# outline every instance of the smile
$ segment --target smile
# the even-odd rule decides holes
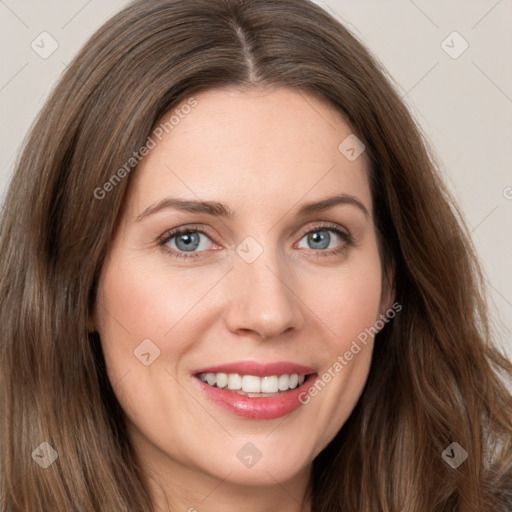
[[[303,405],[299,399],[299,395],[310,387],[316,379],[317,373],[311,368],[291,363],[271,363],[263,364],[250,361],[246,361],[201,369],[193,374],[194,379],[198,384],[203,394],[208,401],[230,413],[248,419],[271,419],[285,416]]]

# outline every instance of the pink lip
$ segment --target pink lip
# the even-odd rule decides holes
[[[245,375],[251,375],[260,377],[277,375],[290,374],[306,375],[315,373],[314,369],[298,364],[287,362],[260,363],[253,361],[242,361],[215,366],[202,368],[194,371],[195,375],[202,373],[229,373]]]
[[[243,361],[234,363],[202,368],[194,372],[194,380],[208,399],[219,406],[233,414],[249,419],[272,419],[284,416],[299,408],[302,404],[298,397],[306,393],[315,382],[317,374],[313,369],[302,365],[286,362],[279,362],[263,364],[252,361]],[[301,386],[269,397],[252,397],[241,395],[226,388],[222,389],[211,386],[200,380],[197,376],[202,373],[237,373],[243,375],[252,375],[260,377],[287,374],[309,375]]]
[[[193,378],[198,384],[207,398],[217,405],[231,413],[249,419],[272,419],[284,416],[299,408],[303,404],[298,398],[302,394],[306,395],[308,390],[316,380],[316,374],[307,378],[303,384],[297,388],[286,391],[274,397],[250,397],[239,394],[226,388],[220,389],[209,385],[196,377]]]

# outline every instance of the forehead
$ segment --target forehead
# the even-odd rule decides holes
[[[304,92],[286,88],[262,91],[258,90],[240,91],[232,89],[219,89],[206,91],[174,107],[157,122],[151,136],[156,143],[134,171],[128,197],[134,209],[139,211],[168,194],[185,198],[217,200],[233,206],[233,210],[242,211],[257,208],[274,209],[285,208],[303,198],[308,201],[338,192],[355,195],[371,210],[371,200],[364,151],[358,159],[349,159],[342,150],[353,135],[351,128],[334,108]]]

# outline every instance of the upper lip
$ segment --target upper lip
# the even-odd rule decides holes
[[[261,363],[254,361],[240,361],[201,368],[195,371],[194,374],[207,373],[221,373],[247,375],[251,375],[261,377],[288,374],[294,374],[305,375],[314,374],[315,370],[309,367],[303,365],[290,362],[281,362]]]

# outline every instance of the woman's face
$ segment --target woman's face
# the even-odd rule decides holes
[[[129,434],[140,458],[161,480],[192,484],[192,491],[201,499],[202,483],[223,481],[223,485],[263,486],[288,481],[289,488],[306,479],[313,459],[340,430],[359,398],[368,375],[373,341],[367,332],[390,306],[390,295],[383,285],[364,151],[360,156],[349,127],[333,109],[311,96],[288,89],[242,92],[215,89],[195,96],[196,106],[180,110],[179,122],[161,136],[134,172],[122,216],[101,276],[93,327],[100,333],[109,379],[128,420]],[[161,120],[166,121],[178,106]]]

